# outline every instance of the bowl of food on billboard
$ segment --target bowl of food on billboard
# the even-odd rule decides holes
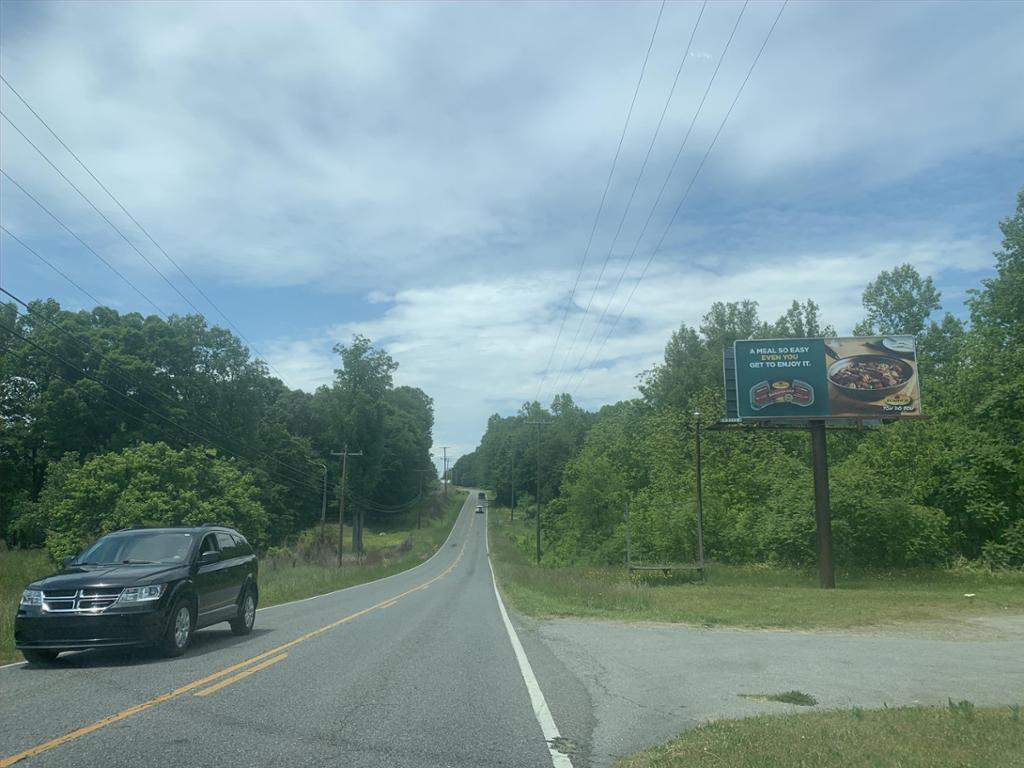
[[[911,336],[888,336],[882,337],[828,338],[825,343],[827,369],[826,376],[829,387],[829,414],[833,417],[873,415],[872,416],[895,416],[920,415],[920,400],[917,370],[915,339]]]

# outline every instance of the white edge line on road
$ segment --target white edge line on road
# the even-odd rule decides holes
[[[548,747],[554,768],[573,768],[570,758],[552,745],[561,737],[535,674],[508,616],[497,586],[493,566],[490,559],[489,540],[489,528],[485,515],[485,536],[486,550],[495,594],[501,616],[512,646],[523,678],[528,690],[535,716],[541,728]]]
[[[17,666],[23,665],[27,663],[24,659],[23,661],[16,662],[0,665],[0,669],[4,669]]]
[[[319,594],[308,597],[258,608],[256,612],[274,609],[304,602],[380,583],[412,572],[425,566],[442,553],[447,547],[458,526],[470,500],[470,494],[466,500],[456,519],[448,536],[444,542],[433,555],[425,561],[405,570],[375,580],[354,585],[329,592]]]

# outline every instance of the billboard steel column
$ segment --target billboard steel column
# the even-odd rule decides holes
[[[825,422],[821,420],[810,420],[816,525],[816,543],[820,586],[825,589],[835,589],[835,579],[832,540]]]
[[[694,415],[696,424],[695,441],[695,483],[696,497],[697,531],[698,562],[702,580],[705,580],[705,574],[703,530],[702,478],[701,451],[701,426],[700,413],[695,411]]]

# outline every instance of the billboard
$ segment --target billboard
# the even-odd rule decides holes
[[[915,340],[914,336],[893,336],[750,340],[734,342],[736,410],[739,418],[750,420],[796,419],[866,419],[918,417],[921,411]]]

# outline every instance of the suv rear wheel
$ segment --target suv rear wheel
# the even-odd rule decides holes
[[[254,590],[250,587],[247,587],[240,603],[238,616],[230,621],[232,633],[236,635],[245,635],[251,633],[254,624],[256,608],[256,598]]]

